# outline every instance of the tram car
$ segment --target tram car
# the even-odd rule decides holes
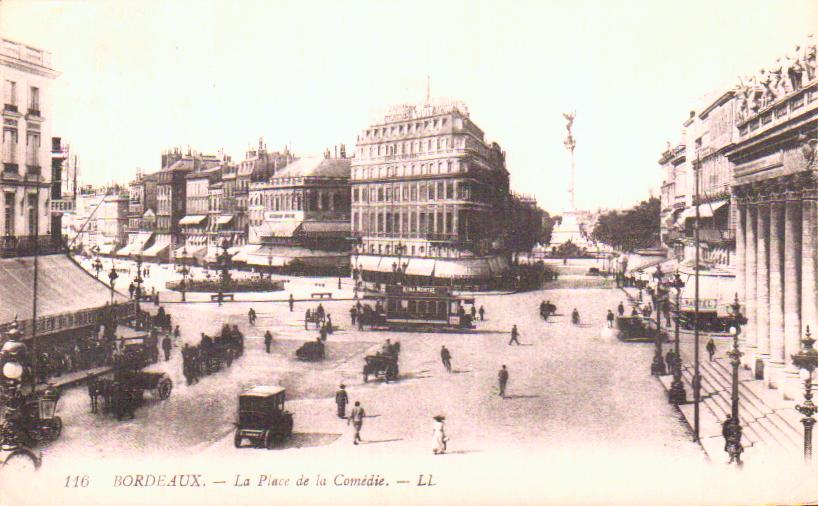
[[[375,302],[375,309],[365,304],[363,312],[363,324],[374,330],[423,331],[431,332],[471,330],[475,328],[470,313],[465,309],[465,305],[474,305],[474,299],[456,296],[447,287],[409,287],[398,285],[387,285],[384,294],[369,295],[365,298]]]
[[[730,311],[735,297],[735,285],[730,278],[725,279],[726,275],[717,270],[709,271],[701,270],[699,280],[698,315],[698,326],[700,331],[711,332],[728,332],[735,320]],[[693,318],[696,308],[694,278],[692,274],[687,274],[679,302],[680,315],[679,322],[681,327],[693,331]],[[675,292],[671,292],[670,301],[675,304]]]

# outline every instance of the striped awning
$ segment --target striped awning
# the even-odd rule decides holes
[[[205,215],[189,215],[182,218],[179,222],[180,225],[197,225],[199,224],[208,217]]]

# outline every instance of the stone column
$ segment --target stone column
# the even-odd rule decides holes
[[[743,330],[745,345],[743,359],[745,366],[751,369],[755,367],[755,357],[757,350],[757,337],[756,333],[757,321],[757,315],[756,308],[757,304],[756,277],[757,244],[756,237],[757,207],[755,202],[748,202],[745,208],[744,232],[746,245],[745,252],[744,276],[745,284],[745,309],[748,323]]]
[[[757,295],[756,328],[757,345],[756,362],[756,376],[758,380],[764,378],[764,369],[769,361],[770,353],[769,328],[769,236],[770,210],[769,202],[760,202],[757,207],[756,240],[757,246],[756,253],[756,291]]]
[[[785,314],[784,333],[784,358],[785,366],[783,380],[780,387],[785,398],[793,399],[798,387],[798,372],[792,363],[791,355],[798,352],[800,341],[801,313],[801,248],[802,242],[801,219],[801,195],[795,192],[787,192],[786,197],[785,222],[784,236],[785,240],[784,273],[784,310]]]
[[[784,281],[783,277],[784,273],[784,199],[783,195],[774,195],[770,204],[769,253],[769,330],[770,354],[767,371],[765,373],[765,381],[770,388],[778,388],[783,374],[784,360],[784,299],[783,295]]]

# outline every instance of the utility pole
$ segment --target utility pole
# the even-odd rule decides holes
[[[696,212],[695,217],[694,236],[695,258],[694,269],[695,267],[694,280],[694,313],[693,317],[694,335],[694,375],[693,379],[694,401],[694,441],[699,441],[700,437],[700,388],[701,384],[699,354],[699,327],[698,322],[699,314],[699,283],[700,239],[699,235],[700,213],[699,202],[700,204],[700,159],[697,151],[697,159],[694,169],[695,201],[695,208]]]

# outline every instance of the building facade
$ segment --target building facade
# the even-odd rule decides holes
[[[799,388],[798,370],[792,362],[792,355],[799,351],[801,339],[809,328],[815,333],[818,313],[816,305],[816,263],[818,259],[818,243],[816,239],[818,188],[816,181],[816,148],[818,141],[818,88],[815,44],[808,44],[788,57],[789,68],[783,73],[779,62],[768,72],[744,81],[737,86],[736,141],[725,155],[736,168],[732,192],[738,205],[736,235],[737,292],[744,305],[748,323],[742,333],[744,360],[769,387],[780,389],[783,396],[794,399]]]
[[[259,270],[277,270],[301,272],[323,272],[335,274],[349,270],[350,171],[351,161],[344,152],[334,158],[327,151],[324,157],[307,157],[298,159],[278,170],[269,180],[251,183],[249,193],[249,240],[250,246],[245,262]]]
[[[509,193],[509,175],[505,165],[505,154],[496,143],[487,143],[482,130],[473,123],[465,106],[458,102],[406,106],[395,107],[382,119],[371,125],[359,135],[351,175],[352,197],[352,231],[357,240],[353,253],[353,271],[360,274],[365,282],[386,283],[397,271],[419,283],[446,284],[457,282],[484,283],[500,275],[507,267],[502,241],[505,203]]]
[[[3,86],[4,96],[3,108],[2,167],[0,178],[3,211],[0,215],[0,230],[3,244],[9,247],[15,247],[21,242],[32,241],[37,237],[50,233],[52,223],[49,202],[51,194],[51,125],[53,112],[51,101],[52,82],[59,75],[51,66],[51,53],[9,40],[0,39],[0,82]]]

